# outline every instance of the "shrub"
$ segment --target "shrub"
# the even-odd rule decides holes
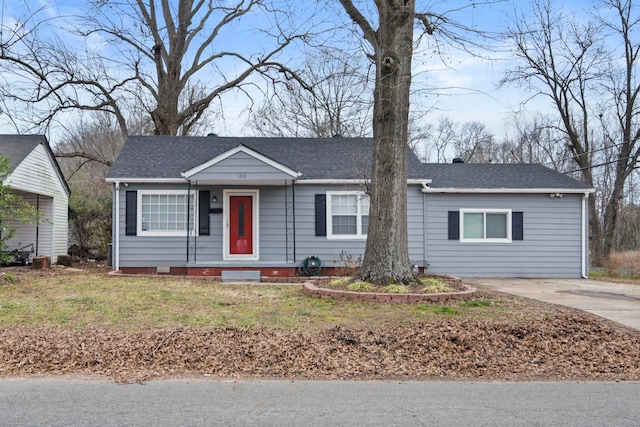
[[[362,256],[354,256],[346,251],[342,250],[339,257],[340,259],[339,261],[334,259],[332,262],[335,265],[339,263],[341,264],[334,267],[334,274],[340,276],[351,276],[355,274],[361,266],[362,260]]]
[[[349,282],[351,279],[351,277],[345,276],[346,277],[341,277],[330,280],[326,285],[328,287],[342,287],[347,286]]]
[[[407,293],[409,292],[409,288],[405,285],[399,284],[391,284],[382,288],[382,291],[388,293]]]
[[[640,275],[640,251],[626,251],[624,252],[613,252],[610,256],[609,261],[606,267],[609,273],[613,275],[632,276],[636,276]]]
[[[421,278],[420,281],[425,286],[422,290],[423,292],[436,293],[446,292],[450,292],[451,290],[450,286],[445,282],[440,279],[432,277]]]
[[[351,283],[347,286],[347,290],[351,291],[364,292],[371,292],[375,290],[375,286],[370,283],[362,281],[357,281],[352,283]]]

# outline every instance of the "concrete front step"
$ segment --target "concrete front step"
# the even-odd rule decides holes
[[[231,270],[223,270],[221,273],[221,282],[260,282],[260,271],[253,271]]]

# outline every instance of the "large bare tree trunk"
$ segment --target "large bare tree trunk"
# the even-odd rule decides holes
[[[375,31],[349,0],[339,0],[345,9],[362,30],[365,38],[373,46],[376,72],[373,127],[374,143],[370,191],[370,211],[368,235],[363,264],[356,278],[380,285],[392,283],[415,284],[415,279],[411,269],[408,250],[407,215],[407,166],[409,103],[415,10],[415,1],[385,0],[376,0],[380,25]]]

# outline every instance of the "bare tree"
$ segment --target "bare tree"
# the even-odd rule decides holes
[[[615,240],[614,250],[621,251],[636,251],[640,250],[640,207],[636,204],[627,204],[621,208],[619,215],[620,218],[616,233]]]
[[[357,58],[349,57],[343,52],[326,50],[317,55],[310,54],[298,73],[307,85],[302,87],[296,80],[288,81],[278,87],[266,101],[264,106],[252,114],[250,126],[263,136],[310,137],[330,137],[335,135],[352,136],[365,136],[370,132],[372,104],[367,73],[368,64]]]
[[[569,148],[569,143],[565,133],[558,129],[557,120],[539,114],[523,118],[520,114],[515,114],[509,126],[509,130],[503,137],[495,154],[495,160],[500,163],[538,163],[564,173],[574,167],[573,155]],[[576,178],[580,179],[580,174],[574,173]]]
[[[103,179],[108,169],[112,164],[124,144],[124,140],[117,124],[111,115],[107,113],[95,113],[88,117],[81,118],[76,125],[67,128],[66,134],[56,146],[56,156],[62,166],[66,178],[71,179],[79,171],[83,169],[92,169]]]
[[[453,143],[455,134],[455,124],[450,118],[442,116],[438,120],[436,125],[427,124],[414,130],[410,123],[410,137],[418,139],[418,143],[411,144],[414,151],[421,161],[428,162],[442,163],[447,161],[447,156],[449,153],[451,144]]]
[[[65,134],[55,147],[55,154],[64,175],[71,189],[71,195],[69,201],[71,230],[74,247],[70,249],[70,254],[84,256],[96,251],[104,256],[111,238],[112,188],[105,181],[105,175],[124,144],[124,140],[113,115],[103,112],[93,112],[90,117],[83,118],[72,126],[67,126]],[[129,118],[127,127],[137,134],[147,134],[154,127],[148,118],[140,113]]]
[[[600,0],[603,13],[597,17],[599,21],[622,47],[621,56],[612,58],[605,76],[605,86],[612,100],[613,119],[605,132],[606,140],[615,150],[615,171],[612,192],[608,197],[604,212],[603,225],[604,240],[603,249],[604,258],[608,257],[613,247],[618,221],[618,215],[626,181],[637,167],[640,150],[640,125],[638,118],[640,103],[640,81],[637,70],[640,65],[640,45],[637,35],[640,25],[640,12],[631,0]],[[611,11],[615,17],[607,17]]]
[[[416,153],[424,161],[433,161],[440,163],[450,161],[454,157],[460,158],[467,162],[482,163],[496,161],[497,157],[496,152],[500,145],[495,143],[493,134],[487,129],[486,125],[479,122],[468,122],[458,123],[445,116],[441,116],[437,124],[429,128],[428,137],[423,146],[423,153]],[[435,159],[432,158],[435,153]]]
[[[394,282],[414,285],[415,280],[411,270],[408,252],[407,219],[407,164],[409,105],[414,24],[416,16],[414,0],[404,1],[376,1],[378,27],[361,12],[351,0],[339,0],[349,16],[358,27],[372,52],[371,56],[375,66],[375,80],[373,118],[373,131],[374,143],[370,190],[370,219],[365,253],[362,266],[357,275],[358,279],[384,285]]]
[[[582,24],[554,10],[549,0],[533,0],[534,19],[523,15],[517,17],[510,32],[516,56],[521,60],[521,65],[511,70],[504,79],[504,83],[525,83],[535,93],[548,97],[554,106],[559,118],[559,128],[564,133],[575,164],[575,170],[579,171],[584,182],[597,187],[596,168],[615,164],[609,195],[599,194],[602,199],[602,216],[595,198],[590,198],[589,207],[593,262],[602,266],[611,251],[625,181],[637,163],[640,147],[638,140],[640,136],[637,118],[639,104],[637,99],[640,87],[636,74],[640,45],[634,38],[638,28],[638,11],[631,1],[605,0],[598,2],[592,20]],[[602,156],[605,151],[611,156],[602,162]]]
[[[456,156],[462,158],[465,162],[484,163],[489,163],[496,160],[495,151],[496,147],[492,133],[487,129],[485,125],[479,122],[466,122],[461,125],[459,130],[454,139],[454,147],[456,152]]]
[[[466,51],[473,43],[462,38],[459,33],[470,30],[449,18],[449,13],[475,7],[477,2],[439,14],[436,10],[416,11],[416,0],[373,0],[375,9],[369,9],[367,2],[360,2],[358,7],[352,0],[338,0],[364,40],[367,52],[375,67],[375,79],[373,117],[373,149],[370,190],[370,218],[367,241],[362,266],[356,278],[382,285],[394,282],[398,283],[415,284],[408,254],[407,219],[407,163],[410,93],[415,24],[419,26],[421,34],[438,37],[433,39],[453,44]],[[440,46],[437,42],[434,50],[439,51]]]
[[[277,60],[285,48],[302,36],[285,31],[279,21],[280,14],[265,0],[206,1],[202,0],[86,0],[86,15],[56,28],[50,21],[40,20],[37,12],[27,12],[17,27],[3,27],[1,33],[0,66],[6,81],[1,94],[3,98],[13,100],[16,107],[13,112],[26,111],[33,116],[35,125],[40,127],[50,125],[59,115],[70,110],[109,112],[116,117],[122,137],[128,136],[127,117],[132,108],[144,108],[154,125],[153,133],[169,135],[191,134],[209,109],[211,102],[224,93],[250,83],[248,77],[258,72],[272,81],[295,78],[295,74]],[[265,48],[255,52],[228,49],[225,42],[241,20],[255,12],[260,12],[261,22],[273,21],[270,27],[254,30]],[[19,85],[9,84],[13,79],[4,74],[9,73],[20,81]],[[98,47],[90,43],[95,40],[102,42]],[[73,31],[64,29],[76,25]]]

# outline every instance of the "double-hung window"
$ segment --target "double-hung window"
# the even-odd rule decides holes
[[[482,210],[460,209],[461,236],[461,241],[470,242],[511,242],[512,238],[511,231],[511,210],[489,209]]]
[[[340,239],[366,238],[369,221],[369,198],[364,192],[352,191],[340,191],[338,192],[327,192],[327,238]]]
[[[187,236],[187,229],[190,235],[194,235],[196,228],[196,201],[195,192],[190,193],[184,190],[176,190],[172,191],[160,190],[148,190],[146,191],[138,191],[138,228],[138,235],[173,236]]]

